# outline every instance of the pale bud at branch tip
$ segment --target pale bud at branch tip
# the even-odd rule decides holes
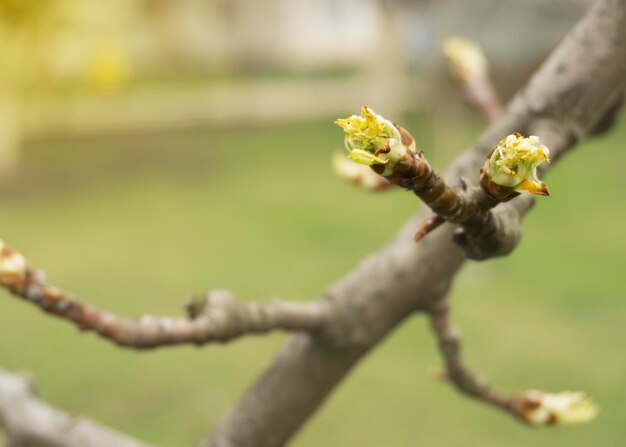
[[[599,409],[597,405],[584,393],[579,391],[575,392],[570,391],[566,391],[558,393],[545,393],[541,391],[532,390],[525,393],[521,416],[528,422],[533,425],[541,426],[552,425],[572,425],[590,422],[597,416]]]
[[[443,51],[449,62],[449,68],[452,75],[465,83],[471,78],[481,76],[486,76],[489,70],[489,64],[480,46],[474,42],[466,38],[458,36],[450,36],[444,40],[442,47]]]
[[[337,152],[333,154],[332,161],[332,167],[335,174],[339,177],[352,182],[364,189],[371,191],[381,190],[385,188],[389,185],[388,181],[379,175],[367,166],[356,162],[342,154]]]
[[[12,250],[0,239],[0,280],[4,277],[23,278],[26,272],[27,266],[27,262],[23,255]]]

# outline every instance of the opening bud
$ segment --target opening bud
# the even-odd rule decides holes
[[[595,403],[582,392],[576,392],[566,391],[559,393],[546,393],[535,390],[530,390],[522,397],[520,415],[528,422],[533,425],[541,426],[550,425],[570,425],[586,423],[592,420],[597,416],[599,409]]]
[[[344,129],[345,135],[344,145],[355,162],[368,166],[385,165],[381,175],[388,176],[392,174],[394,166],[408,154],[415,154],[415,143],[412,137],[407,131],[378,115],[370,107],[364,106],[361,110],[361,116],[354,115],[345,119],[339,119],[334,122]]]
[[[549,195],[546,185],[537,178],[537,167],[544,162],[549,162],[549,151],[547,147],[539,143],[538,137],[532,136],[525,138],[519,132],[508,136],[499,142],[497,146],[492,150],[484,164],[482,171],[488,180],[500,186],[519,192],[528,192],[540,195]]]

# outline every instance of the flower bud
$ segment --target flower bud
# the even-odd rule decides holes
[[[352,182],[366,190],[375,191],[386,189],[392,185],[388,180],[381,176],[365,165],[357,163],[343,154],[339,153],[334,153],[332,160],[332,168],[336,175],[344,179]]]
[[[540,195],[549,195],[546,185],[537,178],[537,166],[545,162],[549,162],[549,151],[547,147],[539,143],[538,137],[532,136],[524,138],[519,132],[508,136],[499,142],[497,146],[492,150],[484,164],[482,170],[483,175],[490,181],[502,187],[518,192],[528,192]]]
[[[361,116],[354,115],[345,119],[339,119],[334,122],[345,130],[345,146],[353,160],[358,163],[369,166],[376,165],[385,165],[380,175],[387,176],[391,175],[396,164],[408,154],[415,154],[415,143],[412,137],[407,131],[378,115],[368,107],[364,106],[361,110]]]
[[[535,390],[530,390],[522,398],[520,413],[523,418],[532,425],[542,426],[549,425],[570,425],[584,423],[588,422],[595,418],[599,411],[598,406],[582,392],[575,392],[567,391],[559,393],[546,393]]]
[[[443,51],[449,61],[450,71],[453,76],[466,83],[471,77],[484,76],[488,73],[489,66],[487,60],[479,46],[471,40],[458,36],[450,36],[443,43]]]
[[[0,240],[0,282],[10,285],[21,283],[26,274],[27,266],[26,260],[22,254],[15,252],[5,245],[4,241]]]

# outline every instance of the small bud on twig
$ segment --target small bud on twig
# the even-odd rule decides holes
[[[529,423],[533,425],[541,426],[550,425],[571,425],[589,422],[596,417],[599,411],[598,406],[582,392],[575,392],[567,391],[559,393],[545,393],[541,391],[532,390],[519,397],[519,407],[518,411],[521,417]]]
[[[487,75],[489,68],[488,62],[481,49],[477,44],[470,40],[459,36],[452,36],[445,39],[443,43],[443,50],[449,61],[450,73],[461,82],[467,83],[470,78],[474,77]]]
[[[489,74],[489,63],[479,45],[463,37],[454,36],[446,39],[443,44],[443,51],[449,61],[449,68],[452,75],[464,92],[469,103],[484,115],[487,121],[492,122],[502,114],[502,105]]]
[[[369,166],[378,165],[385,166],[380,175],[387,176],[391,175],[396,164],[408,154],[415,154],[415,142],[408,132],[377,114],[365,105],[361,110],[361,116],[353,115],[349,118],[336,120],[335,123],[344,129],[346,135],[344,140],[345,146],[353,160],[358,163]]]
[[[524,138],[519,132],[508,136],[497,144],[489,154],[483,166],[481,173],[481,185],[488,192],[501,201],[507,200],[522,192],[528,192],[540,195],[549,195],[546,185],[537,178],[537,167],[544,162],[549,162],[549,151],[547,147],[539,143],[538,137],[532,136]]]
[[[8,285],[8,286],[17,287],[23,282],[27,269],[27,262],[23,255],[14,251],[5,244],[4,241],[0,240],[0,283]]]
[[[339,153],[334,153],[332,159],[332,167],[335,174],[344,179],[352,182],[364,189],[371,191],[379,191],[387,189],[393,186],[390,182],[383,177],[379,175],[367,166],[356,162]]]

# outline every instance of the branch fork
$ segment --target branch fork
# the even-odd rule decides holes
[[[547,160],[547,147],[539,145],[536,137],[524,138],[519,134],[514,134],[501,141],[489,153],[480,174],[480,187],[471,186],[467,180],[462,180],[459,187],[450,187],[430,166],[422,152],[405,157],[396,166],[392,175],[387,177],[392,182],[414,192],[434,212],[422,222],[414,237],[416,243],[443,223],[448,222],[460,225],[455,234],[454,239],[465,251],[469,258],[478,260],[508,254],[516,245],[520,238],[518,225],[514,225],[519,219],[513,208],[495,208],[500,204],[508,202],[524,191],[542,195],[548,195],[546,186],[536,178],[537,165]]]
[[[480,186],[472,186],[464,179],[459,187],[450,187],[430,165],[423,151],[417,150],[414,139],[405,129],[387,120],[367,107],[362,107],[361,115],[335,121],[345,130],[345,146],[354,161],[370,167],[372,171],[391,183],[413,192],[434,212],[422,222],[414,236],[416,243],[446,221],[460,226],[453,240],[460,245],[470,259],[482,259],[509,254],[519,240],[519,227],[510,223],[518,220],[509,208],[494,212],[495,207],[516,197],[522,192],[544,195],[549,195],[545,184],[537,179],[537,165],[548,161],[548,149],[534,136],[525,139],[520,133],[511,134],[494,146],[486,158],[480,173]]]

